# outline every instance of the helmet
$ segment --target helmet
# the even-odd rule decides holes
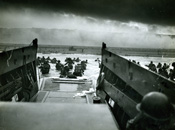
[[[170,119],[171,116],[173,112],[173,106],[170,102],[168,98],[165,94],[158,92],[149,92],[151,93],[146,94],[143,98],[141,102],[142,103],[137,104],[136,109],[144,114],[149,117],[155,120],[162,121],[166,121],[166,120]]]
[[[173,61],[172,66],[175,67],[175,62],[174,63]]]

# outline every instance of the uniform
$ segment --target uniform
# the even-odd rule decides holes
[[[158,92],[150,92],[144,96],[141,102],[136,107],[136,108],[139,112],[139,113],[135,118],[128,121],[126,126],[126,130],[175,130],[174,114],[174,110],[173,106],[170,102],[167,96],[162,93]]]

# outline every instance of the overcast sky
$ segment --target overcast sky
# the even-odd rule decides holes
[[[69,0],[71,4],[67,5],[63,2],[58,7],[58,9],[56,5],[49,3],[47,7],[45,1],[38,6],[33,6],[38,2],[42,2],[38,0],[33,5],[30,1],[26,4],[18,0],[18,2],[12,4],[1,1],[1,5],[0,17],[1,15],[0,24],[0,43],[9,43],[13,42],[18,43],[22,43],[29,42],[33,38],[37,37],[42,44],[82,45],[90,45],[101,46],[101,42],[106,42],[111,46],[126,47],[167,48],[175,48],[174,36],[175,34],[175,22],[173,22],[175,18],[169,19],[170,14],[161,16],[163,14],[168,11],[171,13],[171,10],[166,10],[162,8],[151,6],[155,9],[159,9],[160,12],[163,11],[164,13],[155,13],[156,18],[150,19],[154,16],[150,15],[146,15],[139,18],[141,12],[138,12],[138,16],[136,18],[136,11],[132,11],[130,15],[127,13],[131,10],[131,6],[120,7],[121,14],[114,12],[109,11],[117,11],[115,8],[119,6],[111,6],[113,4],[107,4],[107,10],[105,14],[104,6],[105,0],[95,0],[97,3],[91,4],[94,2],[88,3],[87,1],[83,0],[81,2],[77,3],[72,0]],[[14,32],[10,30],[12,28],[37,28],[44,29],[45,33],[33,30],[27,31],[22,30],[22,33]],[[87,5],[85,9],[81,8],[85,5]],[[125,15],[122,18],[121,13]],[[53,4],[56,1],[52,0]],[[135,3],[133,6],[136,7]],[[56,2],[55,4],[60,4]],[[5,28],[9,28],[8,30]],[[168,19],[161,19],[166,18]]]

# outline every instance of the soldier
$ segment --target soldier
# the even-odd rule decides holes
[[[66,58],[65,61],[66,62],[65,65],[68,65],[69,69],[73,69],[73,67],[74,61],[70,58]]]
[[[41,63],[41,57],[37,57],[36,61],[36,65],[39,66]]]
[[[151,70],[155,72],[157,72],[157,70],[155,65],[152,60],[149,65],[145,65],[150,69],[148,70]]]
[[[57,61],[56,57],[55,59],[54,57],[52,60],[51,58],[51,63],[56,63]]]
[[[173,62],[172,65],[175,70],[175,62]]]
[[[41,65],[41,70],[42,74],[48,74],[50,70],[50,66],[48,62],[49,61],[44,61],[44,64]]]
[[[174,130],[175,126],[174,121],[174,110],[173,106],[170,102],[167,96],[162,93],[158,92],[150,92],[144,96],[141,102],[136,107],[136,108],[139,112],[137,116],[133,119],[129,120],[127,123],[126,130]]]
[[[173,69],[171,70],[171,74],[169,75],[171,75],[170,79],[174,81],[175,81],[175,62],[172,63]]]
[[[169,75],[167,70],[162,68],[159,68],[158,73],[159,74],[167,78],[169,78]]]
[[[69,57],[65,59],[66,64],[64,65],[69,64],[74,64],[74,61]]]
[[[162,68],[162,64],[159,62],[157,66],[157,68]]]
[[[162,69],[167,70],[169,68],[169,64],[168,66],[165,62],[162,68]]]
[[[79,65],[76,65],[74,70],[73,75],[78,76],[82,76],[83,74],[83,72],[81,64],[77,64]]]
[[[87,67],[86,62],[86,61],[81,61],[82,70],[86,70],[86,65]]]
[[[61,73],[60,77],[66,77],[69,72],[69,67],[67,66],[63,66],[65,67],[61,67],[61,72],[60,75]]]
[[[169,76],[170,79],[173,80],[174,80],[174,76],[173,69],[170,69]]]
[[[76,60],[75,58],[75,62],[79,62],[80,60],[78,56]]]
[[[134,60],[131,61],[134,63],[136,63],[136,61]]]
[[[48,61],[51,60],[49,56],[45,59]]]
[[[65,67],[61,64],[60,60],[58,60],[55,67],[56,67],[56,70],[61,70],[62,67]]]
[[[44,56],[41,58],[41,63],[44,63],[46,60]]]

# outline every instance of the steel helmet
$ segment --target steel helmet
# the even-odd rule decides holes
[[[172,66],[175,67],[175,62],[174,63],[173,61]]]
[[[173,106],[170,102],[168,98],[165,94],[158,92],[149,92],[151,93],[146,94],[143,98],[141,102],[142,103],[137,104],[136,109],[144,114],[149,117],[155,120],[162,121],[166,121],[166,120],[170,119],[171,116],[173,112]]]

